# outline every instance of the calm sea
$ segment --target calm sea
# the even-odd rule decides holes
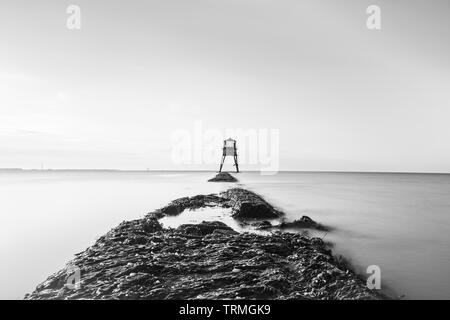
[[[284,172],[271,176],[263,176],[256,173],[239,173],[240,185],[261,194],[270,202],[284,211],[289,219],[294,219],[307,215],[319,222],[334,228],[331,232],[315,234],[333,243],[335,253],[345,256],[359,273],[364,275],[368,266],[376,265],[381,268],[381,287],[389,292],[409,298],[450,299],[450,175],[402,174],[330,173],[300,173]],[[0,257],[0,299],[20,299],[48,276],[62,268],[69,259],[92,244],[97,238],[122,221],[138,218],[178,197],[203,193],[213,193],[230,188],[233,184],[205,182],[214,174],[206,172],[131,172],[98,171],[20,171],[16,172],[0,172]]]

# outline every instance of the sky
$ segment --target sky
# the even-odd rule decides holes
[[[217,169],[220,158],[221,140],[240,130],[257,136],[257,140],[236,134],[243,170],[259,168],[265,151],[280,170],[446,172],[450,172],[450,59],[450,2],[446,0],[369,0],[271,0],[157,0],[140,1],[64,0],[45,1],[0,0],[0,167],[97,169],[178,170]],[[368,30],[366,8],[374,4],[381,8],[381,30]],[[78,5],[81,10],[81,30],[69,30],[66,25],[69,5]],[[196,152],[210,152],[208,156],[195,157]]]

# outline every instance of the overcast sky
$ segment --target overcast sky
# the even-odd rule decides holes
[[[0,167],[47,168],[188,169],[216,169],[216,165],[178,165],[172,160],[173,132],[182,129],[193,131],[195,123],[201,123],[204,129],[278,129],[280,170],[409,171],[450,172],[450,1],[283,0],[245,0],[43,1],[0,0]],[[381,6],[382,30],[368,30],[366,9],[371,3]],[[81,7],[81,30],[68,30],[66,9],[71,3]]]

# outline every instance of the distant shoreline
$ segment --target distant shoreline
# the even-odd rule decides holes
[[[208,173],[217,172],[217,170],[176,170],[154,169],[145,170],[117,169],[76,169],[72,168],[58,169],[36,169],[14,168],[0,168],[0,173],[3,172],[115,172],[146,173],[148,172],[157,173],[161,172],[166,173]],[[281,170],[276,173],[303,173],[334,174],[381,174],[416,175],[450,175],[450,172],[419,172],[383,171],[319,171],[289,170]],[[259,170],[246,170],[242,173],[259,173]]]

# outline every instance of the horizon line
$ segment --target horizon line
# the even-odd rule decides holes
[[[75,171],[79,172],[86,171],[120,172],[219,172],[216,170],[189,170],[167,169],[99,169],[90,168],[86,169],[73,168],[53,169],[50,168],[46,169],[37,169],[15,168],[0,168],[0,171],[27,171],[38,172],[61,171]],[[272,172],[281,173],[350,173],[373,174],[422,174],[449,175],[450,172],[423,172],[401,171],[349,171],[327,170],[279,170]],[[261,172],[261,170],[242,170],[238,173],[252,172]],[[224,172],[233,173],[237,173],[237,172],[222,171]]]

